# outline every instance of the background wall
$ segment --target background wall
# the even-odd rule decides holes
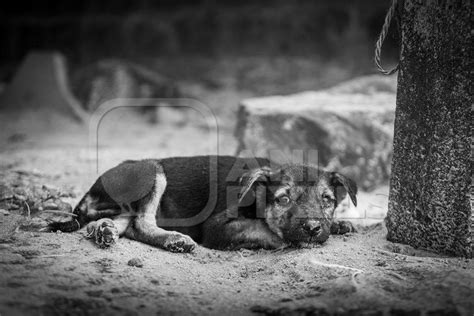
[[[30,49],[55,49],[64,52],[71,62],[81,64],[107,57],[124,57],[137,59],[151,57],[185,55],[222,56],[311,56],[324,59],[350,61],[351,67],[367,69],[371,66],[372,50],[389,4],[388,0],[379,1],[369,0],[349,1],[343,0],[321,1],[289,1],[277,0],[273,1],[229,0],[222,1],[188,0],[152,0],[99,1],[95,0],[75,1],[47,0],[37,1],[20,0],[13,2],[1,2],[0,7],[0,34],[3,43],[0,52],[1,65],[19,62]],[[397,39],[391,36],[385,45],[386,58],[397,58]]]

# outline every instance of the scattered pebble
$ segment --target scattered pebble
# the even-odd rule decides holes
[[[53,202],[47,202],[43,203],[42,207],[46,210],[57,210],[59,209],[57,204]]]
[[[14,197],[15,199],[21,201],[25,201],[27,200],[25,195],[16,194]]]
[[[13,190],[15,194],[16,195],[20,195],[24,196],[27,195],[27,191],[24,188],[18,187],[17,188],[13,188],[15,189]]]
[[[11,215],[10,214],[10,212],[4,209],[0,209],[0,214],[4,215],[5,216]]]
[[[130,266],[139,267],[139,268],[143,267],[143,263],[141,259],[137,258],[133,258],[129,260],[127,264]]]
[[[43,184],[42,187],[43,190],[49,191],[53,193],[61,192],[60,191],[60,189],[53,185],[49,184]]]
[[[121,289],[115,287],[111,289],[111,293],[115,293],[114,294],[122,292],[121,291]]]

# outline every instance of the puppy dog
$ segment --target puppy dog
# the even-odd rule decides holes
[[[307,165],[276,165],[264,158],[240,158],[229,156],[197,156],[169,158],[156,160],[126,161],[102,174],[74,209],[75,218],[68,222],[50,223],[50,230],[69,232],[87,225],[88,236],[101,246],[106,247],[116,243],[119,237],[123,236],[174,252],[191,252],[198,243],[206,247],[217,249],[262,248],[271,249],[308,243],[324,243],[331,233],[343,233],[354,230],[347,222],[333,223],[333,214],[337,204],[348,194],[355,206],[357,187],[353,181],[336,172],[329,172]]]

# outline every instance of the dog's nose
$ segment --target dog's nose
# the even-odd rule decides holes
[[[309,220],[304,224],[304,228],[308,233],[309,235],[313,236],[318,234],[321,230],[321,225],[319,221],[315,220]]]

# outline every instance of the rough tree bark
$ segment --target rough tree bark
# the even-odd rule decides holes
[[[471,0],[404,0],[398,7],[402,38],[394,139],[394,150],[390,188],[389,208],[386,220],[389,240],[453,255],[472,257],[470,189],[471,181],[471,146],[472,102],[470,74],[472,70],[471,42],[472,36],[470,23]]]

